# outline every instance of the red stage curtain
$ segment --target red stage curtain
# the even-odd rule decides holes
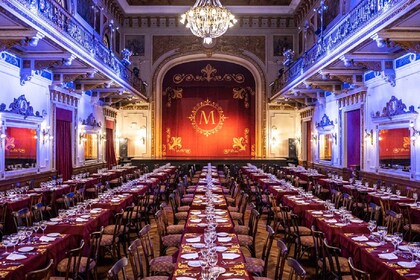
[[[115,165],[117,164],[115,153],[114,144],[113,129],[107,128],[106,129],[106,135],[105,158],[107,162],[107,167],[110,168]]]
[[[71,138],[72,140],[71,133],[71,122],[69,121],[61,120],[57,119],[56,122],[56,167],[58,174],[62,175],[64,180],[70,179],[72,172],[72,159]]]
[[[224,158],[239,157],[244,158],[253,157],[255,153],[255,81],[251,73],[245,68],[236,64],[218,61],[201,61],[178,65],[171,69],[165,76],[163,86],[164,85],[162,119],[162,129],[163,157],[192,157]]]

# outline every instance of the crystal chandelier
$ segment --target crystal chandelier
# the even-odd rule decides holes
[[[187,12],[181,15],[181,23],[186,24],[186,28],[190,28],[191,32],[196,36],[204,39],[204,44],[212,44],[212,38],[218,38],[225,33],[229,27],[232,27],[237,21],[232,13],[227,9],[223,7],[219,0],[197,0],[194,6],[190,8]]]

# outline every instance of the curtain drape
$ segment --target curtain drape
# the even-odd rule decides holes
[[[56,122],[56,166],[58,173],[62,175],[64,180],[70,179],[72,172],[72,155],[71,150],[72,152],[71,145],[71,122],[57,119]]]
[[[105,158],[107,162],[107,167],[110,168],[114,165],[118,164],[117,163],[116,157],[115,154],[114,144],[113,129],[107,128],[106,129],[106,137]]]

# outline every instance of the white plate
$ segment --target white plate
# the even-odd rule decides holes
[[[193,260],[195,261],[190,261],[186,264],[188,264],[188,266],[193,267],[199,267],[201,266],[201,262],[198,260]]]
[[[376,247],[381,246],[381,243],[375,242],[366,242],[366,244],[372,247]]]
[[[91,210],[98,211],[102,211],[102,208],[94,208]]]
[[[216,246],[215,248],[217,252],[225,252],[228,248],[224,246]]]
[[[63,220],[60,218],[51,218],[50,221],[55,222],[59,222]]]
[[[60,233],[48,233],[47,236],[50,237],[56,237],[60,236]]]
[[[398,246],[398,249],[402,251],[409,251],[409,247],[406,245],[400,245],[402,246]]]
[[[397,262],[397,264],[404,268],[412,268],[416,267],[416,263],[414,262],[409,262],[399,261],[401,262]]]
[[[35,249],[34,248],[34,247],[22,247],[17,250],[20,252],[29,252]]]
[[[199,248],[197,249],[201,248],[204,248],[205,246],[205,244],[203,243],[194,243],[190,245],[194,248]]]
[[[219,275],[227,271],[226,270],[225,268],[216,266],[217,267],[214,267],[210,268],[210,270],[211,274],[215,274],[217,273]]]
[[[224,232],[219,232],[218,231],[217,236],[221,237],[225,237],[229,235],[228,233]]]
[[[350,219],[350,222],[360,224],[358,223],[363,223],[363,220],[354,219]]]
[[[88,219],[90,218],[90,215],[84,215],[80,216],[81,218]]]

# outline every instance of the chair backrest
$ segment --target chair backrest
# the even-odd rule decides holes
[[[352,204],[353,206],[352,202],[353,200],[352,198],[349,194],[345,193],[343,193],[342,196],[342,205],[348,210],[352,210]]]
[[[327,267],[329,267],[329,269],[330,273],[334,275],[337,279],[341,279],[342,275],[339,261],[339,257],[341,253],[341,251],[339,248],[328,245],[327,241],[328,240],[324,239],[324,259],[326,263],[328,263]]]
[[[287,260],[287,263],[290,268],[289,280],[302,280],[307,278],[307,274],[306,272],[297,260],[294,259],[289,257]]]
[[[77,279],[78,275],[82,253],[82,252],[84,245],[84,240],[81,240],[80,245],[79,247],[70,250],[66,252],[67,260],[68,258],[66,271],[65,275],[65,279],[70,279],[68,278]]]
[[[316,230],[315,226],[313,226],[311,227],[313,239],[314,240],[315,258],[317,260],[322,260],[322,266],[323,264],[322,270],[325,271],[324,251],[324,243],[325,235],[323,232],[319,231]]]
[[[3,227],[0,229],[4,230],[4,226],[5,226],[7,210],[7,205],[6,203],[2,203],[1,205],[0,203],[0,225]]]
[[[145,277],[143,268],[143,255],[141,245],[142,247],[141,240],[139,239],[135,239],[130,245],[128,249],[128,254],[134,278],[139,280]]]
[[[150,262],[154,257],[153,244],[149,234],[151,227],[150,225],[146,225],[140,230],[139,234],[139,238],[141,241],[141,243],[143,251],[143,255],[145,256],[146,260],[146,271],[147,275],[150,275]]]
[[[89,253],[88,255],[86,269],[85,273],[87,273],[90,268],[90,263],[94,261],[97,262],[99,254],[100,245],[103,233],[104,227],[103,229],[103,225],[100,230],[95,232],[92,232],[90,235]]]
[[[43,214],[42,209],[43,211],[44,206],[42,202],[39,202],[31,207],[32,215],[32,222],[39,222],[43,220]]]
[[[277,240],[278,253],[276,265],[275,274],[274,280],[279,280],[283,279],[283,276],[284,268],[289,251],[286,245],[281,239]]]
[[[164,214],[162,210],[158,210],[155,214],[155,218],[157,226],[158,233],[160,238],[161,238],[167,235],[167,233],[165,223],[165,218]]]
[[[34,193],[32,195],[31,193],[30,200],[30,209],[34,208],[32,207],[34,206],[38,204],[38,203],[42,203],[43,198],[42,194]]]
[[[350,257],[349,256],[348,261],[349,265],[351,274],[353,280],[370,280],[370,274],[357,268],[355,268],[353,261],[354,260]]]
[[[37,270],[32,271],[27,273],[25,276],[25,280],[49,280],[54,268],[53,265],[54,260],[52,259],[51,258],[47,266],[44,268]]]
[[[391,210],[387,211],[385,219],[385,225],[387,226],[388,234],[392,234],[395,232],[399,232],[401,227],[402,219],[402,215],[403,214],[399,213],[394,212],[396,211]]]
[[[115,243],[119,235],[120,235],[122,222],[123,218],[124,212],[122,209],[121,212],[117,213],[114,215],[115,219],[115,223],[113,235],[113,244]]]
[[[108,272],[108,279],[111,280],[125,280],[127,279],[126,275],[125,268],[128,264],[128,261],[126,257],[123,257],[123,258],[117,261],[111,268]],[[122,278],[119,277],[120,272],[122,274]]]
[[[258,224],[260,217],[260,213],[256,210],[254,204],[250,214],[248,226],[249,228],[249,235],[253,237],[253,242],[255,246],[255,240],[258,229]]]
[[[22,226],[30,226],[31,224],[31,211],[30,213],[29,208],[26,207],[12,213],[13,218],[16,228]]]
[[[241,204],[239,206],[239,212],[243,214],[245,213],[247,205],[249,201],[249,195],[247,193],[243,193]]]
[[[261,259],[264,260],[264,266],[263,275],[267,275],[268,267],[268,262],[271,251],[272,246],[275,235],[275,233],[273,229],[270,225],[267,225],[266,228],[268,235],[263,247]]]

